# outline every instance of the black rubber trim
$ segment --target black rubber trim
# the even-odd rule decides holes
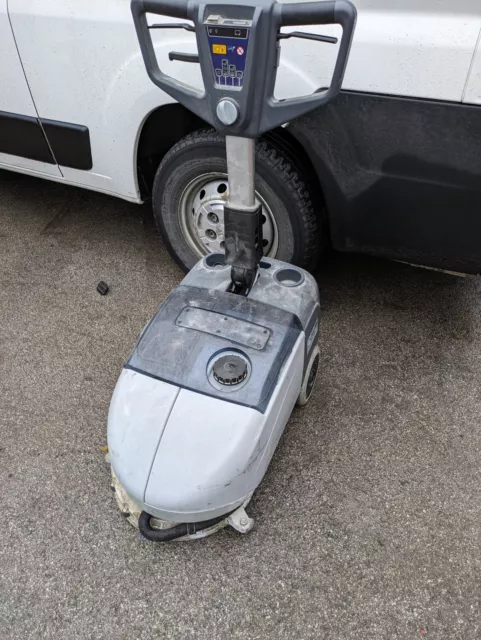
[[[93,165],[92,160],[89,130],[87,126],[40,118],[40,120],[57,163],[61,166],[83,170],[91,170]]]
[[[0,111],[0,152],[51,164],[57,164],[50,150],[41,127],[36,117],[26,116],[18,114]]]
[[[86,126],[51,120],[18,114],[0,111],[0,152],[51,164],[58,164],[62,166],[84,170],[91,170],[93,165],[92,160],[89,130]]]
[[[304,148],[315,168],[328,210],[332,244],[337,250],[364,253],[454,271],[475,274],[481,272],[481,156],[478,149],[481,136],[481,106],[463,103],[350,91],[343,91],[333,102],[289,124],[288,130]]]
[[[181,523],[165,529],[156,529],[151,526],[150,521],[153,516],[143,510],[139,517],[138,525],[141,535],[148,540],[154,542],[165,542],[177,539],[187,535],[192,535],[198,532],[212,527],[221,522],[231,515],[233,511],[227,513],[212,519],[206,521],[191,523]]]

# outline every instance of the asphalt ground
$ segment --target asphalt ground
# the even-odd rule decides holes
[[[156,546],[144,541],[122,517],[113,500],[102,447],[106,444],[106,416],[116,377],[141,328],[182,275],[168,255],[154,229],[149,210],[113,198],[7,172],[0,175],[0,639],[30,639],[258,639],[475,639],[481,637],[480,367],[481,363],[480,280],[459,278],[374,259],[338,255],[319,272],[322,306],[320,374],[313,399],[306,408],[295,410],[265,478],[249,508],[257,527],[245,537],[229,529],[201,542]],[[109,282],[112,291],[104,298],[95,291],[99,279]]]

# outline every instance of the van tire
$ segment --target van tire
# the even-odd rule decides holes
[[[208,253],[209,249],[204,245],[200,244],[202,240],[197,230],[193,210],[184,205],[186,191],[197,179],[202,180],[202,176],[226,175],[225,138],[211,129],[200,129],[189,134],[173,146],[164,157],[157,170],[153,186],[152,198],[155,221],[170,253],[184,271],[190,270],[201,256],[201,252]],[[285,147],[275,143],[275,137],[266,136],[256,142],[256,193],[264,201],[273,220],[272,257],[294,264],[311,271],[315,269],[320,258],[321,240],[319,216],[322,212],[316,212],[313,203],[316,199],[304,180],[295,160]]]

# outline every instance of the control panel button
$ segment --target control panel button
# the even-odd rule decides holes
[[[219,54],[224,55],[227,53],[227,49],[225,44],[212,44],[212,53],[217,55]]]

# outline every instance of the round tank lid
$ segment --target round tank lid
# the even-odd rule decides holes
[[[229,386],[239,384],[246,378],[248,371],[247,361],[240,356],[230,354],[221,357],[213,364],[212,372],[214,379],[221,384]]]

